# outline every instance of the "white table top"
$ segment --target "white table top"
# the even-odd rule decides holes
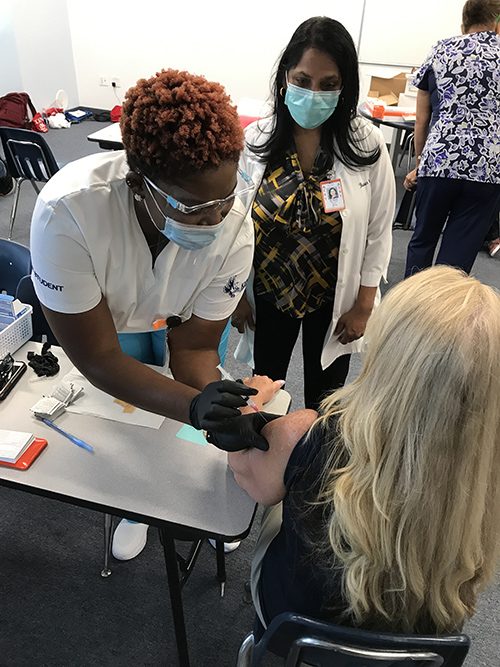
[[[46,438],[49,444],[28,470],[22,471],[0,467],[0,483],[95,509],[157,525],[168,523],[191,528],[222,538],[235,539],[248,530],[255,507],[254,501],[238,487],[227,464],[227,454],[211,445],[199,445],[175,437],[182,424],[166,418],[159,430],[125,424],[100,418],[67,413],[57,419],[57,425],[95,446],[94,454],[82,449],[34,418],[29,409],[43,394],[48,394],[73,365],[60,348],[52,348],[59,360],[62,371],[54,378],[33,382],[34,372],[29,368],[13,391],[0,405],[0,428],[32,432],[37,436]],[[265,409],[284,414],[288,409],[290,395],[283,391]],[[41,348],[38,343],[28,343],[13,355],[18,360],[26,360],[26,351]]]
[[[86,137],[89,141],[121,143],[122,139],[121,131],[120,127],[120,123],[116,122],[106,126],[97,131],[90,134]]]

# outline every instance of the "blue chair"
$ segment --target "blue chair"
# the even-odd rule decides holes
[[[58,171],[59,167],[50,148],[43,137],[39,133],[29,130],[4,127],[0,127],[0,138],[9,172],[15,181],[14,196],[10,219],[8,239],[11,239],[18,203],[21,184],[26,180],[30,181],[37,194],[39,194],[39,188],[36,182],[46,182]]]
[[[15,297],[17,286],[22,277],[31,272],[31,261],[30,250],[25,246],[9,240],[0,239],[0,293],[6,293]]]
[[[293,613],[287,612],[275,617],[259,641],[255,644],[252,632],[243,640],[238,655],[237,667],[257,667],[262,664],[267,651],[286,659],[285,667],[295,667],[303,663],[320,667],[406,667],[410,662],[413,667],[460,667],[464,662],[470,646],[470,639],[465,635],[446,636],[442,637],[377,633],[315,620]]]

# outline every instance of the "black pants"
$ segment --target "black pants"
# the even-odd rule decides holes
[[[435,251],[441,233],[446,223],[439,251],[435,263],[455,266],[469,273],[485,238],[500,203],[500,185],[476,182],[460,179],[421,177],[417,181],[416,204],[416,223],[414,232],[408,247],[405,277],[432,265]]]
[[[302,340],[304,375],[304,402],[306,407],[316,409],[321,399],[328,393],[344,385],[349,369],[350,355],[345,355],[338,358],[323,371],[320,361],[324,340],[332,318],[333,303],[329,303],[300,319],[283,313],[262,297],[256,296],[256,324],[254,354],[255,366],[254,373],[260,375],[267,375],[274,380],[285,379],[295,343],[302,324]]]

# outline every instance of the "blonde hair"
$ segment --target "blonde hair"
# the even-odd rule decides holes
[[[365,333],[366,353],[362,372],[352,384],[336,392],[322,402],[319,425],[327,426],[332,415],[338,415],[338,432],[332,439],[331,453],[322,484],[320,499],[330,508],[328,531],[329,546],[344,572],[344,592],[349,605],[347,613],[355,623],[406,632],[449,632],[460,629],[465,619],[474,612],[477,593],[494,574],[499,552],[500,504],[500,297],[494,290],[450,267],[434,267],[411,277],[391,290],[371,317]],[[348,463],[339,469],[342,456],[348,456]]]

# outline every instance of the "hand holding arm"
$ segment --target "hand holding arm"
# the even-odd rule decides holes
[[[284,473],[290,456],[296,444],[313,424],[318,415],[314,410],[301,410],[277,419],[264,427],[263,434],[269,443],[269,451],[261,451],[253,449],[229,453],[228,462],[235,476],[236,482],[257,502],[267,505],[276,504],[284,498],[286,491],[284,484]]]
[[[208,432],[207,440],[221,449],[234,452],[251,448],[255,448],[264,451],[268,449],[267,440],[261,435],[261,431],[264,426],[280,416],[261,411],[263,405],[271,400],[275,394],[284,384],[283,380],[273,381],[266,376],[256,376],[243,379],[244,386],[237,382],[230,383],[238,387],[245,386],[249,387],[248,392],[252,397],[253,408],[246,404],[240,408],[241,416],[228,419],[212,427],[206,420],[204,423]]]

